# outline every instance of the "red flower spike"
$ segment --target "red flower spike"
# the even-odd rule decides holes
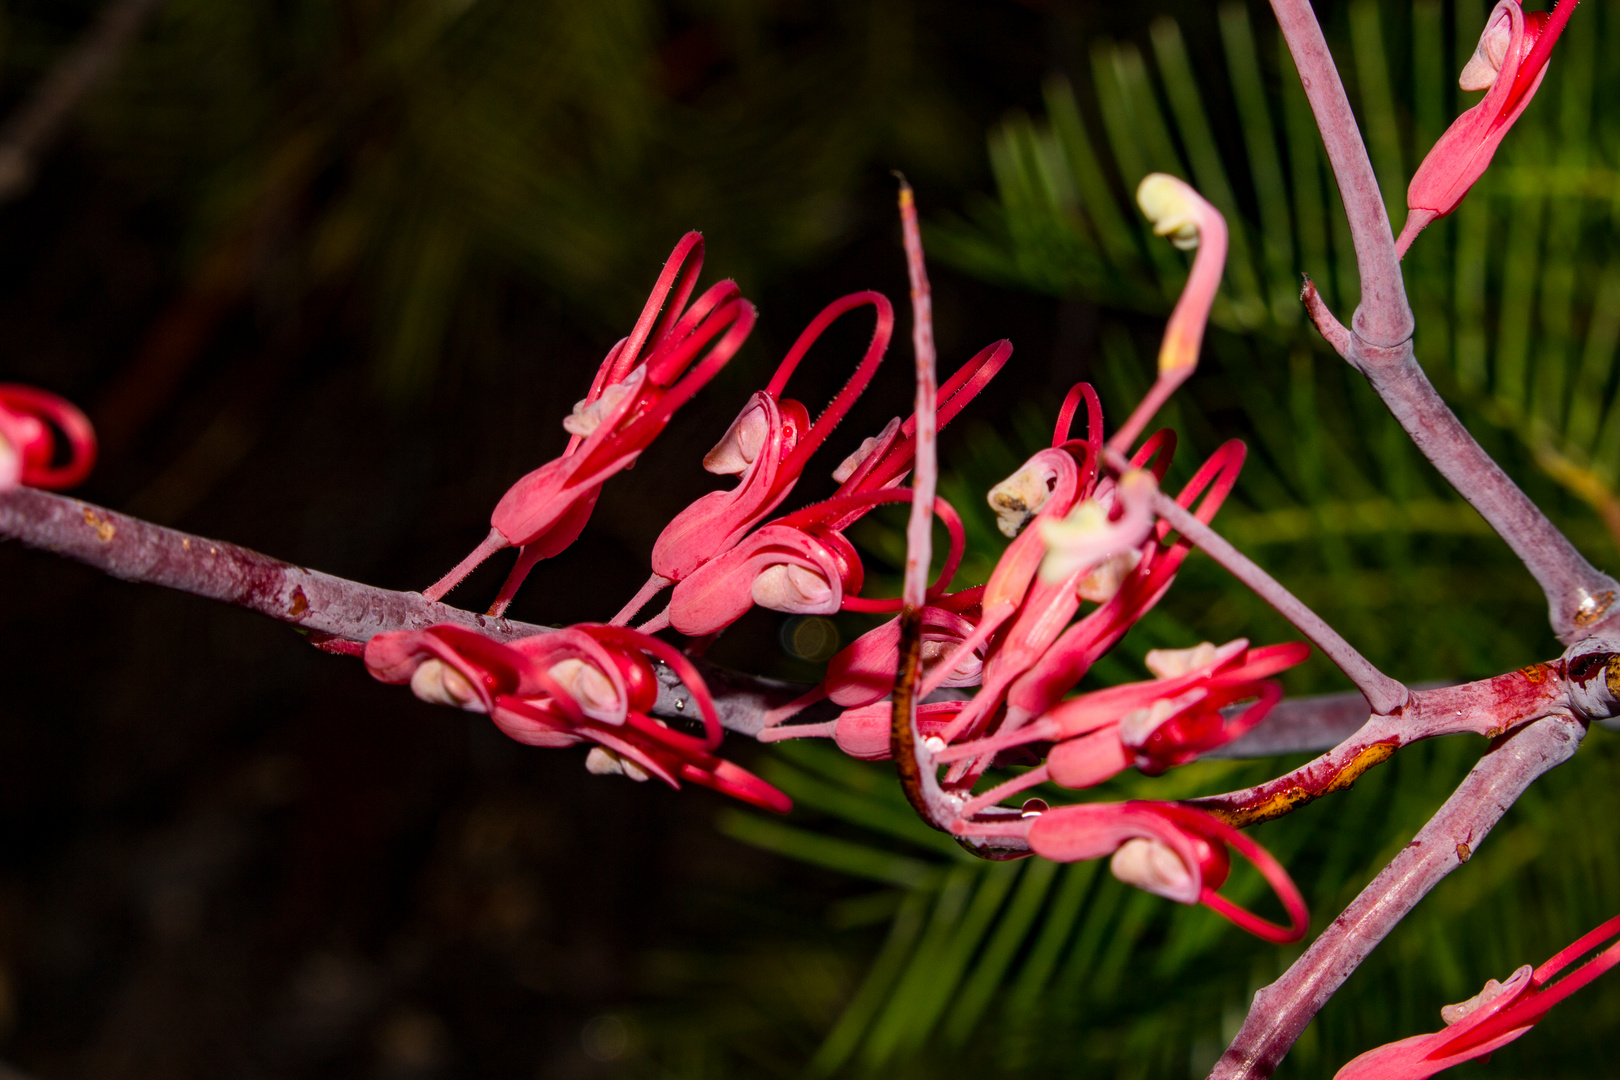
[[[1083,804],[1054,808],[1020,821],[1031,848],[1042,857],[1064,862],[1111,856],[1111,872],[1123,882],[1183,904],[1202,903],[1249,933],[1281,945],[1302,940],[1308,925],[1308,911],[1295,885],[1281,865],[1249,837],[1205,812],[1177,804],[1134,801],[1120,804]],[[1227,878],[1230,864],[1228,846],[1245,856],[1271,885],[1289,917],[1289,926],[1276,925],[1232,904],[1217,891]]]
[[[20,384],[0,384],[0,492],[21,484],[40,488],[63,489],[78,485],[90,474],[96,459],[97,443],[93,428],[83,413],[68,401],[46,391]],[[57,456],[59,438],[67,451],[67,461],[59,466],[53,464]]]
[[[828,306],[807,327],[782,362],[767,387],[752,397],[719,444],[702,461],[706,470],[721,475],[739,475],[737,487],[703,495],[674,518],[661,533],[652,551],[653,577],[612,622],[626,623],[651,597],[671,583],[683,580],[701,565],[730,548],[784,500],[796,484],[808,462],[866,388],[886,352],[893,330],[893,310],[886,297],[871,291],[849,295]],[[803,404],[780,397],[788,381],[813,344],[841,316],[868,304],[876,309],[876,324],[870,345],[851,379],[812,426]]]
[[[590,391],[563,423],[572,437],[563,455],[518,480],[495,506],[490,535],[442,579],[423,592],[426,599],[438,601],[489,556],[506,547],[520,547],[519,557],[488,613],[500,616],[535,563],[567,548],[581,534],[605,480],[631,465],[667,424],[671,416],[737,352],[753,327],[755,313],[733,282],[721,282],[710,288],[682,313],[702,264],[702,238],[695,232],[685,236],[670,257],[630,337],[616,345],[601,365]]]
[[[1408,191],[1409,215],[1396,242],[1398,255],[1403,256],[1419,232],[1430,222],[1453,212],[1489,166],[1500,143],[1532,99],[1544,77],[1551,50],[1573,12],[1578,0],[1563,0],[1550,12],[1524,13],[1516,0],[1500,0],[1490,15],[1476,51],[1458,80],[1464,90],[1489,89],[1482,100],[1459,116],[1428,153],[1414,175]]]
[[[1412,1037],[1371,1050],[1352,1060],[1334,1076],[1338,1080],[1422,1080],[1464,1062],[1486,1056],[1525,1034],[1559,1002],[1620,963],[1620,939],[1615,941],[1571,973],[1553,981],[1570,963],[1620,935],[1620,916],[1591,931],[1534,971],[1526,964],[1501,984],[1492,978],[1475,998],[1440,1010],[1448,1027],[1438,1032]]]
[[[619,773],[641,781],[653,775],[676,788],[684,778],[767,809],[785,813],[792,804],[780,791],[714,754],[724,734],[711,695],[690,660],[669,644],[627,628],[586,624],[501,643],[468,629],[446,624],[421,630],[377,634],[365,647],[366,664],[375,678],[393,684],[408,683],[423,700],[487,713],[502,732],[527,745],[559,747],[584,742],[596,744],[585,761],[592,773]],[[669,666],[689,691],[705,729],[702,738],[676,731],[649,715],[660,686],[648,655]]]

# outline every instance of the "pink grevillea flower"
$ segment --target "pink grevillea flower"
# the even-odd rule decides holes
[[[1524,13],[1516,0],[1500,0],[1490,15],[1475,53],[1461,73],[1459,84],[1463,90],[1488,90],[1482,101],[1460,115],[1429,152],[1414,175],[1408,191],[1409,214],[1397,240],[1397,252],[1403,256],[1419,232],[1429,223],[1453,212],[1489,166],[1499,144],[1533,98],[1544,76],[1551,51],[1573,12],[1577,0],[1562,0],[1552,12]]]
[[[1177,248],[1197,251],[1189,277],[1167,323],[1158,358],[1158,378],[1125,423],[1109,439],[1109,449],[1123,453],[1137,440],[1149,421],[1196,369],[1204,332],[1223,272],[1228,243],[1227,227],[1221,214],[1184,181],[1156,172],[1142,179],[1137,192],[1138,205],[1159,236],[1167,236]]]
[[[1102,452],[1102,418],[1100,402],[1089,384],[1078,384],[1067,394],[1054,431],[1052,447],[1038,452],[1010,477],[990,490],[988,499],[1003,534],[1015,537],[998,561],[980,597],[981,613],[971,634],[959,643],[954,653],[925,677],[919,693],[924,696],[940,688],[948,674],[975,654],[981,655],[993,637],[1024,605],[1046,550],[1037,530],[1021,529],[1029,521],[1064,517],[1077,501],[1096,492]],[[1088,410],[1088,437],[1084,440],[1069,439],[1070,426],[1082,403]],[[1159,439],[1146,449],[1139,462],[1154,458],[1167,440]],[[1048,589],[1047,604],[1065,604],[1060,587]],[[993,698],[1005,687],[1005,679],[987,690]],[[974,700],[983,699],[991,711],[997,704],[981,692]],[[1058,616],[1054,633],[1059,632],[1069,616]],[[1028,642],[1014,644],[1013,650],[1027,649]],[[999,670],[1005,670],[1009,660],[1002,659]]]
[[[915,453],[914,423],[894,421],[847,459],[834,474],[842,485],[831,499],[769,522],[677,583],[665,612],[640,627],[648,633],[667,625],[688,636],[710,635],[732,624],[755,604],[789,614],[831,614],[841,610],[877,612],[898,610],[899,600],[869,600],[856,596],[864,580],[864,567],[843,532],[878,504],[910,501],[911,492],[894,488],[908,471]],[[997,372],[1012,352],[1009,343],[998,342],[981,351],[940,387],[939,426],[954,418]],[[964,539],[960,519],[952,508],[936,499],[942,519],[951,535],[952,553],[932,594],[941,595],[960,561]]]
[[[785,813],[792,805],[785,795],[746,771],[714,755],[723,735],[713,701],[702,679],[686,657],[667,643],[622,627],[585,624],[502,643],[465,628],[443,623],[423,630],[378,634],[367,643],[364,656],[369,672],[382,683],[407,684],[423,700],[487,714],[509,738],[534,746],[558,747],[587,742],[595,744],[585,763],[593,773],[619,773],[639,781],[654,775],[677,789],[684,778],[767,809]],[[647,654],[668,665],[688,688],[703,723],[703,738],[676,731],[649,715],[660,685]]]
[[[864,582],[864,566],[842,531],[877,504],[911,502],[911,489],[882,489],[835,497],[767,524],[735,547],[707,563],[675,587],[667,611],[669,625],[686,636],[702,636],[723,630],[756,605],[788,614],[833,614],[841,610],[876,612],[898,610],[900,599],[867,599],[856,596]],[[935,498],[935,509],[950,535],[950,550],[930,596],[942,595],[960,564],[966,539],[959,516],[943,499]]]
[[[721,440],[702,461],[706,471],[740,477],[736,488],[705,494],[670,521],[658,538],[652,552],[653,577],[612,622],[622,625],[663,588],[688,576],[701,565],[730,548],[782,502],[792,490],[809,461],[870,383],[891,339],[894,320],[892,306],[882,294],[868,291],[846,296],[825,308],[808,326],[781,363],[767,387],[753,396]],[[805,406],[781,395],[809,349],[838,317],[869,304],[877,310],[873,337],[855,373],[812,426]]]
[[[1106,574],[1092,573],[1081,578],[1076,593],[1100,605],[1065,631],[1030,669],[1008,687],[1006,727],[1016,727],[1051,707],[1166,594],[1192,546],[1178,536],[1172,542],[1169,526],[1161,520],[1155,526],[1153,537],[1137,551],[1134,565],[1117,578],[1108,561],[1100,565]],[[1212,520],[1235,485],[1247,453],[1243,442],[1232,439],[1212,454],[1176,496],[1177,504],[1193,510],[1195,517],[1207,524]],[[1166,457],[1173,449],[1173,441],[1164,442]],[[1138,459],[1153,447],[1151,441],[1138,454]]]
[[[1250,649],[1247,640],[1239,639],[1219,647],[1207,643],[1188,649],[1149,651],[1145,662],[1156,679],[1106,688],[1063,701],[1033,721],[978,740],[944,747],[934,757],[941,764],[968,758],[991,758],[1015,747],[1038,743],[1053,743],[1043,764],[966,802],[961,813],[966,816],[1047,780],[1072,789],[1094,786],[1133,766],[1152,776],[1182,765],[1251,731],[1282,697],[1282,687],[1270,677],[1307,659],[1310,647],[1300,642]],[[1231,716],[1231,707],[1248,701],[1253,703]]]
[[[0,384],[0,492],[19,485],[58,489],[76,486],[88,476],[96,460],[97,442],[91,423],[77,407],[54,394],[20,384]],[[60,444],[66,450],[66,462],[55,464]]]
[[[1462,1003],[1441,1009],[1445,1030],[1391,1043],[1358,1056],[1337,1073],[1334,1080],[1423,1080],[1451,1067],[1487,1055],[1524,1035],[1555,1005],[1620,962],[1620,924],[1620,916],[1597,927],[1533,971],[1529,965],[1522,966],[1505,981],[1490,980],[1478,995]],[[1610,941],[1609,946],[1564,977],[1553,980],[1574,961]]]
[[[1115,527],[1114,540],[1102,531],[1089,557],[1067,564],[1062,579],[1035,583],[1018,602],[1015,620],[996,640],[985,664],[984,688],[951,728],[946,741],[974,737],[1000,715],[1000,730],[1011,731],[1052,705],[1167,592],[1189,547],[1182,540],[1165,547],[1169,532],[1165,523],[1127,517],[1128,499],[1151,499],[1174,451],[1174,438],[1163,431],[1140,447],[1120,485],[1101,482],[1093,499],[1130,528]],[[1211,520],[1235,482],[1244,454],[1242,444],[1233,440],[1214,453],[1176,497],[1180,505],[1194,507],[1201,520]],[[985,617],[977,631],[981,636],[990,618],[997,579],[1005,566],[1014,566],[1021,537],[1008,550],[985,592]],[[990,763],[990,758],[954,765],[949,784],[967,784]],[[1083,599],[1100,605],[1070,627]],[[1025,553],[1018,579],[1028,582],[1030,557]],[[1123,483],[1134,475],[1141,490],[1134,494]],[[932,680],[923,682],[924,691],[933,690]]]
[[[673,251],[633,331],[607,355],[587,395],[562,424],[572,436],[563,455],[518,480],[494,508],[490,535],[447,575],[423,593],[430,600],[438,600],[493,553],[507,547],[520,547],[518,558],[489,612],[500,616],[535,563],[567,548],[583,530],[605,481],[631,464],[664,428],[675,411],[694,395],[739,349],[753,327],[755,313],[734,282],[724,281],[711,287],[687,308],[702,263],[703,243],[700,233],[688,233]]]
[[[1310,920],[1304,900],[1284,868],[1254,840],[1206,812],[1180,804],[1143,801],[1079,804],[1048,809],[1038,802],[1015,819],[983,824],[960,819],[952,825],[957,835],[1015,835],[1023,837],[1036,854],[1054,861],[1070,862],[1111,856],[1110,870],[1120,881],[1179,903],[1205,905],[1246,931],[1271,942],[1288,943],[1302,940]],[[1236,849],[1263,875],[1281,902],[1290,922],[1286,927],[1273,923],[1239,907],[1217,892],[1230,873],[1230,848]]]

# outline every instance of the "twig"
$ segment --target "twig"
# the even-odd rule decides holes
[[[1388,348],[1410,340],[1415,325],[1407,300],[1390,223],[1380,190],[1338,71],[1308,0],[1272,0],[1272,7],[1297,68],[1344,202],[1356,256],[1362,299],[1351,325],[1366,342]]]
[[[1333,748],[1360,730],[1369,719],[1370,708],[1360,692],[1341,693],[1287,698],[1277,704],[1256,727],[1238,739],[1203,755],[1207,759],[1249,759],[1308,752],[1319,753]],[[1240,713],[1248,707],[1247,703],[1229,707],[1232,714]]]
[[[8,201],[27,191],[34,178],[38,159],[59,136],[65,122],[84,97],[110,74],[149,16],[164,0],[112,0],[98,14],[93,24],[67,55],[56,64],[21,107],[0,126],[0,202]]]
[[[1434,817],[1276,982],[1258,992],[1243,1027],[1210,1075],[1210,1080],[1260,1080],[1268,1078],[1304,1028],[1357,966],[1439,881],[1471,857],[1500,818],[1535,779],[1573,756],[1584,734],[1584,726],[1569,716],[1552,714],[1504,738],[1483,757]]]
[[[1525,724],[1556,712],[1569,713],[1573,697],[1605,695],[1593,711],[1606,716],[1606,665],[1613,653],[1593,652],[1582,662],[1559,660],[1542,663],[1479,682],[1412,693],[1407,704],[1391,716],[1370,715],[1359,729],[1327,753],[1282,776],[1245,790],[1190,800],[1193,804],[1241,828],[1284,815],[1318,798],[1347,788],[1369,769],[1391,758],[1397,750],[1419,740],[1453,734],[1474,733],[1493,739]]]
[[[1620,591],[1620,582],[1594,568],[1482,449],[1439,396],[1415,360],[1411,338],[1414,325],[1383,200],[1337,70],[1308,0],[1271,0],[1304,86],[1344,200],[1357,258],[1362,297],[1348,331],[1331,316],[1307,280],[1304,299],[1314,322],[1343,358],[1360,369],[1420,450],[1508,544],[1541,586],[1548,599],[1550,624],[1562,643],[1570,645],[1603,621]]]
[[[67,497],[27,488],[0,493],[0,536],[69,558],[122,580],[158,585],[249,610],[295,627],[330,650],[334,641],[361,644],[377,633],[453,622],[504,640],[548,631],[547,627],[477,614],[426,599],[419,593],[388,590],[305,569],[236,545],[179,532]],[[795,698],[804,687],[735,674],[695,660],[714,698],[724,726],[746,736],[758,733],[765,711]],[[655,714],[673,717],[688,715],[690,702],[672,674],[662,684]]]
[[[1407,703],[1408,691],[1402,684],[1382,673],[1319,616],[1267,573],[1218,534],[1168,496],[1160,493],[1155,500],[1155,512],[1191,543],[1210,556],[1291,622],[1344,672],[1363,694],[1376,714],[1387,715]]]

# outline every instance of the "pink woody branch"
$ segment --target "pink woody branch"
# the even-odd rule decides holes
[[[1335,320],[1307,280],[1304,299],[1314,322],[1339,353],[1362,372],[1427,458],[1504,539],[1537,580],[1547,596],[1551,628],[1568,645],[1600,625],[1620,590],[1614,579],[1596,570],[1478,445],[1434,389],[1415,360],[1411,338],[1414,325],[1386,210],[1367,154],[1336,67],[1308,0],[1271,0],[1304,86],[1344,200],[1356,252],[1362,299],[1347,330]]]
[[[1547,716],[1503,738],[1479,762],[1434,817],[1276,982],[1258,992],[1243,1028],[1211,1073],[1211,1080],[1260,1080],[1269,1076],[1309,1022],[1359,964],[1438,882],[1470,858],[1505,812],[1535,779],[1573,756],[1584,734],[1584,726],[1567,714]]]
[[[455,623],[503,640],[546,632],[547,627],[481,615],[425,599],[420,593],[386,590],[307,569],[234,545],[169,529],[67,497],[28,488],[0,492],[0,537],[77,561],[121,580],[158,585],[250,610],[295,627],[328,651],[343,652],[381,632],[424,628],[438,623]],[[802,693],[803,687],[743,676],[698,662],[725,727],[749,736],[759,731],[764,713]],[[662,685],[654,714],[676,717],[691,714],[690,698],[667,668],[658,668]]]

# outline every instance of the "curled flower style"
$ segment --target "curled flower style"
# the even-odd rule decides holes
[[[1487,168],[1504,137],[1531,101],[1541,83],[1553,47],[1572,14],[1578,0],[1562,0],[1552,12],[1524,13],[1518,0],[1499,0],[1489,17],[1475,52],[1464,68],[1458,83],[1465,90],[1488,90],[1482,100],[1460,115],[1430,150],[1413,176],[1408,193],[1409,214],[1397,240],[1397,253],[1403,256],[1419,232],[1429,223],[1454,211]]]
[[[842,610],[876,612],[898,610],[899,599],[864,599],[857,595],[864,582],[864,568],[855,549],[842,532],[877,504],[911,502],[910,489],[879,489],[838,496],[766,524],[734,548],[708,562],[674,588],[667,612],[668,624],[682,634],[695,637],[715,633],[732,624],[755,605],[784,613],[830,615]],[[936,511],[949,532],[951,547],[931,596],[942,595],[960,563],[966,539],[959,516],[943,499],[935,498]]]
[[[631,335],[617,344],[604,360],[589,391],[562,425],[572,436],[563,455],[519,479],[495,506],[488,537],[445,577],[423,592],[429,600],[439,600],[491,554],[508,547],[520,547],[518,559],[488,613],[500,616],[535,563],[567,548],[583,530],[605,481],[631,464],[664,428],[675,411],[696,393],[739,350],[752,328],[756,314],[733,281],[718,282],[687,307],[702,264],[702,236],[688,233],[673,251]]]
[[[767,387],[753,396],[721,440],[704,458],[703,467],[714,474],[739,476],[737,487],[705,494],[672,519],[656,540],[652,553],[652,578],[612,622],[625,623],[660,590],[691,575],[697,568],[734,545],[789,495],[810,459],[866,389],[884,356],[895,324],[892,306],[882,294],[869,291],[848,295],[828,306],[810,323],[783,360]],[[782,396],[785,386],[811,347],[838,317],[868,304],[875,308],[877,318],[872,339],[855,373],[812,426],[805,406]]]
[[[864,567],[843,532],[878,504],[910,501],[910,491],[894,489],[907,473],[915,454],[915,422],[891,422],[875,440],[869,440],[835,471],[841,485],[832,498],[765,524],[676,583],[665,611],[640,627],[649,633],[668,625],[691,637],[714,633],[736,621],[754,604],[791,614],[831,614],[841,610],[878,612],[898,610],[898,601],[861,599],[857,594],[864,580]],[[958,414],[1000,369],[1012,352],[1009,343],[996,342],[973,357],[940,388],[940,427]],[[959,565],[964,539],[959,518],[952,508],[936,502],[952,538],[953,554],[933,595],[940,595]]]
[[[1461,1063],[1488,1055],[1522,1036],[1541,1020],[1554,1006],[1620,962],[1620,923],[1619,916],[1600,925],[1533,971],[1527,963],[1504,981],[1489,980],[1481,992],[1467,1001],[1440,1010],[1447,1027],[1439,1032],[1411,1037],[1373,1049],[1352,1060],[1335,1075],[1335,1080],[1422,1080]],[[1610,941],[1614,941],[1576,969],[1556,979],[1572,962]]]
[[[719,718],[705,683],[687,658],[669,644],[627,628],[585,624],[502,643],[463,627],[444,623],[421,630],[378,634],[367,643],[363,657],[372,676],[387,684],[407,684],[421,700],[487,714],[506,735],[529,746],[560,747],[587,742],[594,744],[586,765],[592,772],[621,774],[640,781],[654,775],[676,789],[686,779],[767,809],[786,813],[792,803],[777,789],[714,753],[723,738]],[[672,669],[692,695],[703,724],[702,738],[677,731],[650,715],[659,686],[649,655]]]
[[[21,384],[0,384],[0,492],[21,484],[40,488],[61,489],[76,486],[90,474],[96,460],[97,442],[93,428],[83,413],[73,404],[49,392]],[[66,460],[58,466],[59,447],[65,451]]]

